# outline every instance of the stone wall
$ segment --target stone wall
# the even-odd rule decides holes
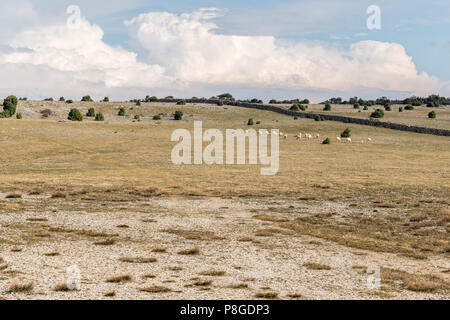
[[[431,128],[414,126],[410,126],[402,124],[366,119],[348,117],[329,114],[318,114],[306,112],[301,112],[293,111],[277,106],[262,104],[256,104],[245,102],[232,101],[225,104],[241,107],[270,111],[294,117],[315,119],[315,117],[319,116],[323,119],[329,121],[334,121],[379,127],[396,130],[405,131],[442,136],[450,136],[450,130]],[[217,104],[219,100],[209,99],[201,100],[203,99],[184,99],[188,103],[196,103]],[[159,99],[158,102],[175,103],[182,99]]]

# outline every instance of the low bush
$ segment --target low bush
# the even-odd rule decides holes
[[[178,105],[186,105],[186,101],[185,100],[181,100],[176,103]]]
[[[183,116],[184,115],[182,111],[176,111],[174,115],[174,119],[177,120],[182,120]]]
[[[436,112],[435,111],[431,111],[428,115],[428,118],[432,119],[436,118]]]
[[[22,119],[22,114],[21,113],[17,113],[16,115],[16,119]]]
[[[83,118],[81,113],[78,109],[74,108],[72,109],[71,109],[68,116],[68,120],[75,121],[83,121]]]
[[[331,144],[331,142],[329,138],[327,138],[321,143],[324,144]]]
[[[251,126],[254,125],[254,121],[253,118],[250,118],[248,121],[247,125]]]
[[[331,111],[331,104],[327,103],[326,103],[324,108],[323,111]]]
[[[100,112],[96,114],[95,117],[95,121],[104,121],[104,115]]]
[[[153,120],[161,120],[161,116],[159,115],[155,115],[154,117],[153,115]]]
[[[126,111],[124,107],[121,107],[119,110],[118,115],[121,116],[125,116],[126,115]]]
[[[341,134],[341,138],[350,138],[351,136],[351,130],[348,128],[346,128]]]
[[[384,116],[384,111],[381,109],[377,109],[369,116],[372,118],[383,118]]]
[[[94,117],[96,116],[95,111],[95,109],[93,108],[89,108],[89,109],[86,115],[88,117]]]

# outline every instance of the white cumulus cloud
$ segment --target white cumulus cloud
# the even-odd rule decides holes
[[[57,95],[62,92],[76,96],[90,92],[98,93],[119,92],[148,93],[169,92],[173,90],[185,96],[210,88],[226,91],[230,88],[247,88],[255,96],[261,96],[265,90],[279,89],[285,91],[316,90],[322,92],[338,92],[354,94],[371,90],[408,93],[422,95],[438,92],[443,85],[438,79],[418,72],[411,58],[401,44],[372,41],[357,41],[346,50],[311,41],[283,43],[271,36],[242,36],[218,34],[214,19],[222,12],[216,9],[201,9],[195,12],[178,15],[165,12],[153,12],[140,15],[126,22],[136,53],[123,48],[110,46],[103,41],[103,30],[82,18],[80,29],[72,30],[63,24],[48,25],[25,30],[14,36],[7,44],[13,49],[0,52],[0,70],[19,70],[12,80],[0,79],[0,87],[16,90],[32,89],[40,95]]]

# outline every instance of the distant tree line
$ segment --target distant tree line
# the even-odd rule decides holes
[[[388,106],[396,104],[397,105],[405,105],[418,106],[425,105],[428,107],[438,107],[442,105],[450,105],[450,98],[444,97],[437,95],[431,95],[427,97],[417,97],[415,96],[401,100],[397,99],[390,99],[386,97],[381,97],[377,99],[373,100],[366,100],[357,97],[353,97],[348,100],[344,100],[340,97],[332,98],[322,103],[339,104],[346,104],[353,105],[370,106],[379,105]]]

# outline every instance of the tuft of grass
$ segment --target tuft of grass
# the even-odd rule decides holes
[[[53,193],[52,192],[51,198],[55,199],[60,198],[66,198],[66,194],[62,192],[58,191]]]
[[[248,284],[244,283],[234,283],[236,284],[231,284],[227,286],[227,288],[234,289],[247,289],[249,287]]]
[[[143,264],[144,263],[153,263],[157,261],[157,259],[155,258],[150,258],[132,257],[121,257],[119,260],[122,262],[139,264],[139,263]]]
[[[156,278],[156,276],[152,274],[146,274],[142,276],[144,279],[152,279]]]
[[[214,281],[210,280],[199,279],[193,282],[194,287],[195,286],[200,287],[206,287],[210,286],[213,282]]]
[[[7,293],[28,293],[32,291],[34,286],[33,285],[32,283],[25,283],[13,282],[7,291]]]
[[[15,248],[11,248],[10,251],[14,253],[21,252],[24,250],[22,248],[14,247]]]
[[[46,222],[49,220],[46,218],[28,218],[25,220],[32,222]]]
[[[183,267],[179,266],[172,266],[167,268],[169,269],[167,270],[174,271],[182,271],[183,269]]]
[[[430,293],[435,291],[441,287],[442,286],[438,283],[432,281],[422,280],[411,280],[406,283],[406,285],[407,289],[411,291],[422,292],[426,292]]]
[[[189,249],[187,249],[179,251],[178,252],[179,255],[199,255],[200,253],[200,249],[196,247]]]
[[[61,254],[58,252],[48,252],[50,253],[45,253],[42,255],[50,257],[58,256]]]
[[[94,245],[105,246],[114,245],[116,242],[116,240],[112,239],[105,239],[107,240],[103,240],[95,242],[94,241]]]
[[[106,282],[113,283],[123,283],[132,281],[132,277],[129,275],[117,275],[119,276],[114,276],[107,278]]]
[[[331,267],[327,265],[323,264],[321,264],[313,262],[308,262],[302,265],[308,269],[313,270],[331,270]]]
[[[21,198],[22,196],[21,194],[17,193],[10,193],[6,195],[5,198],[8,199],[14,199]]]
[[[217,270],[208,270],[210,271],[205,271],[200,273],[200,275],[207,276],[223,276],[227,273],[225,271]]]
[[[304,299],[304,296],[302,294],[298,293],[290,293],[286,295],[288,296],[287,297],[291,298],[292,299]]]
[[[107,292],[103,295],[106,297],[115,297],[116,295],[115,291],[109,291],[111,292]]]
[[[278,293],[272,292],[259,292],[255,294],[255,298],[262,299],[274,299],[278,298]]]
[[[153,248],[152,251],[154,253],[166,253],[167,251],[167,249],[162,247],[155,247],[157,248]]]
[[[166,287],[160,286],[150,286],[152,287],[140,288],[139,287],[139,291],[150,293],[164,293],[172,291],[171,289]]]
[[[68,287],[66,283],[61,283],[55,286],[54,291],[59,292],[65,292],[76,291],[76,289],[72,289]]]
[[[128,225],[122,224],[120,225],[118,225],[117,228],[124,228],[122,229],[130,228]]]

